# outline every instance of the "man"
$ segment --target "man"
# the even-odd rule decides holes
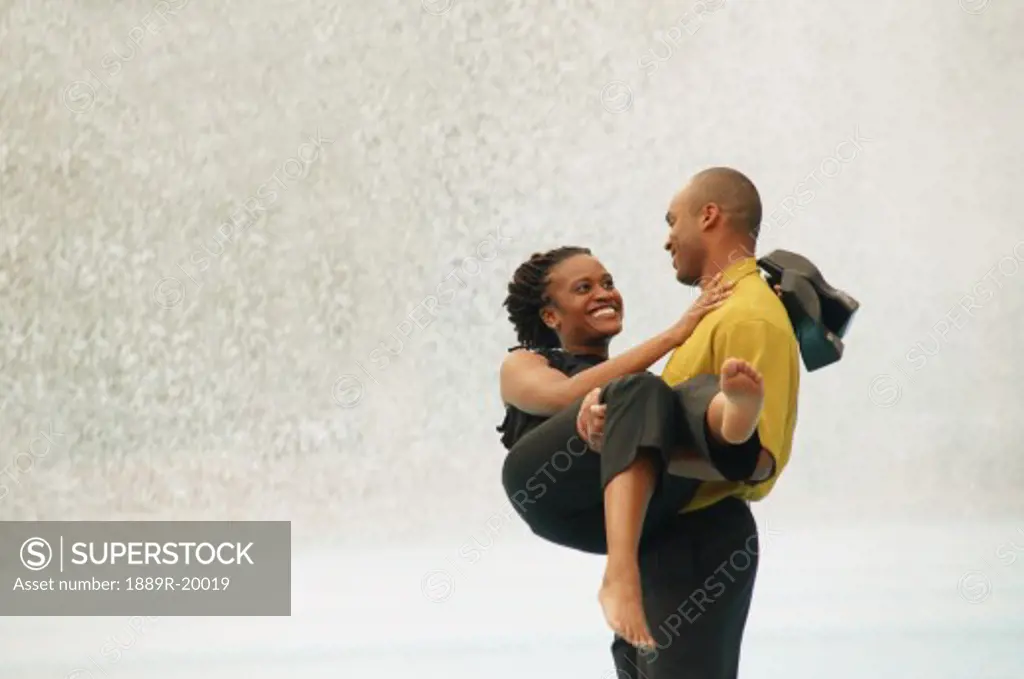
[[[673,526],[662,532],[640,553],[645,614],[657,648],[643,654],[620,638],[611,645],[619,679],[734,679],[738,672],[741,643],[751,600],[758,562],[758,533],[748,503],[767,497],[788,461],[795,427],[800,374],[798,344],[786,310],[769,285],[759,276],[754,253],[762,212],[760,197],[751,180],[731,168],[710,168],[699,173],[673,198],[666,216],[669,232],[665,248],[671,254],[678,281],[695,287],[720,272],[736,285],[725,305],[706,316],[688,341],[673,352],[661,376],[671,387],[698,374],[719,372],[726,357],[738,357],[751,363],[763,376],[766,397],[758,429],[762,450],[755,481],[703,481],[692,500],[683,507]],[[602,435],[604,406],[597,405],[595,392],[581,405],[581,431],[596,439]]]

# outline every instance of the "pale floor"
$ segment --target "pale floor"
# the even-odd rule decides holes
[[[446,549],[341,550],[297,553],[293,573],[293,614],[291,618],[162,618],[141,622],[122,618],[0,618],[0,678],[23,679],[301,677],[445,678],[536,679],[561,677],[615,679],[595,598],[602,560],[549,547],[500,530],[488,536],[483,530]],[[747,634],[741,676],[745,679],[861,678],[886,679],[1018,679],[1024,675],[1024,517],[1019,521],[834,530],[768,526],[755,602]],[[119,645],[119,658],[108,650]]]

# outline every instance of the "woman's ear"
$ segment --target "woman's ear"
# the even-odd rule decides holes
[[[553,330],[557,330],[560,325],[557,315],[550,306],[545,306],[540,313],[541,320],[546,326]]]

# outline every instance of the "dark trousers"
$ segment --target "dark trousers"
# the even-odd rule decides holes
[[[751,602],[759,561],[759,544],[756,524],[746,503],[730,497],[704,509],[676,516],[670,525],[649,540],[640,553],[642,586],[646,618],[657,648],[643,654],[619,637],[611,644],[618,679],[737,679],[742,640]]]
[[[678,513],[693,497],[700,482],[666,473],[668,456],[680,448],[689,448],[712,462],[726,478],[740,479],[752,476],[761,446],[757,436],[739,447],[716,444],[706,429],[706,411],[718,388],[717,376],[700,375],[673,388],[651,373],[641,373],[614,380],[602,390],[602,402],[607,405],[604,446],[600,455],[588,449],[575,430],[580,402],[562,410],[522,437],[508,452],[502,471],[504,489],[515,509],[536,535],[557,544],[589,553],[607,553],[603,493],[608,482],[631,465],[642,450],[653,454],[659,465],[658,480],[648,508],[641,536],[641,564],[648,618],[652,634],[663,621],[659,615],[684,603],[678,600],[665,610],[677,592],[685,590],[684,598],[704,579],[697,581],[686,573],[704,573],[692,565],[674,575],[671,568],[653,580],[649,553],[660,545],[677,545],[666,553],[679,562],[704,543],[664,541],[670,538],[689,541],[690,537],[677,535],[694,521]],[[729,626],[720,621],[727,606],[720,606],[714,617],[704,612],[702,628],[710,630],[703,642],[711,654],[721,653],[710,648],[715,644],[731,649],[732,657],[739,658],[739,639]],[[659,667],[673,666],[669,659],[691,648],[690,641],[675,640],[651,663],[648,672],[660,672]],[[616,652],[616,664],[634,662],[630,667],[648,667],[637,658],[626,657],[622,648]],[[706,673],[677,675],[705,679],[721,679],[735,675]],[[745,605],[738,623],[740,635],[746,621]],[[659,679],[677,674],[649,674],[642,679]],[[622,679],[637,679],[642,675],[622,675]],[[696,539],[713,535],[713,531],[699,534]],[[714,639],[715,630],[721,633],[719,641]]]

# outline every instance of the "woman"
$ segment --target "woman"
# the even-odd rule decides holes
[[[622,330],[623,300],[610,275],[587,248],[563,247],[531,257],[516,270],[504,304],[521,343],[505,358],[500,371],[501,392],[507,415],[499,429],[508,452],[503,468],[503,485],[516,510],[536,534],[555,543],[588,552],[608,554],[599,598],[605,617],[616,634],[637,646],[655,646],[642,610],[638,554],[641,539],[679,512],[696,490],[695,480],[748,479],[754,474],[761,448],[756,432],[763,392],[760,376],[747,362],[728,359],[720,376],[702,375],[673,389],[646,370],[690,336],[702,317],[722,304],[731,292],[731,284],[714,280],[687,313],[668,330],[609,360],[608,342]],[[586,394],[601,387],[601,402],[607,407],[603,441],[596,451],[584,443],[577,431],[577,416]],[[682,457],[687,460],[688,478],[666,472],[670,461],[676,466]]]

